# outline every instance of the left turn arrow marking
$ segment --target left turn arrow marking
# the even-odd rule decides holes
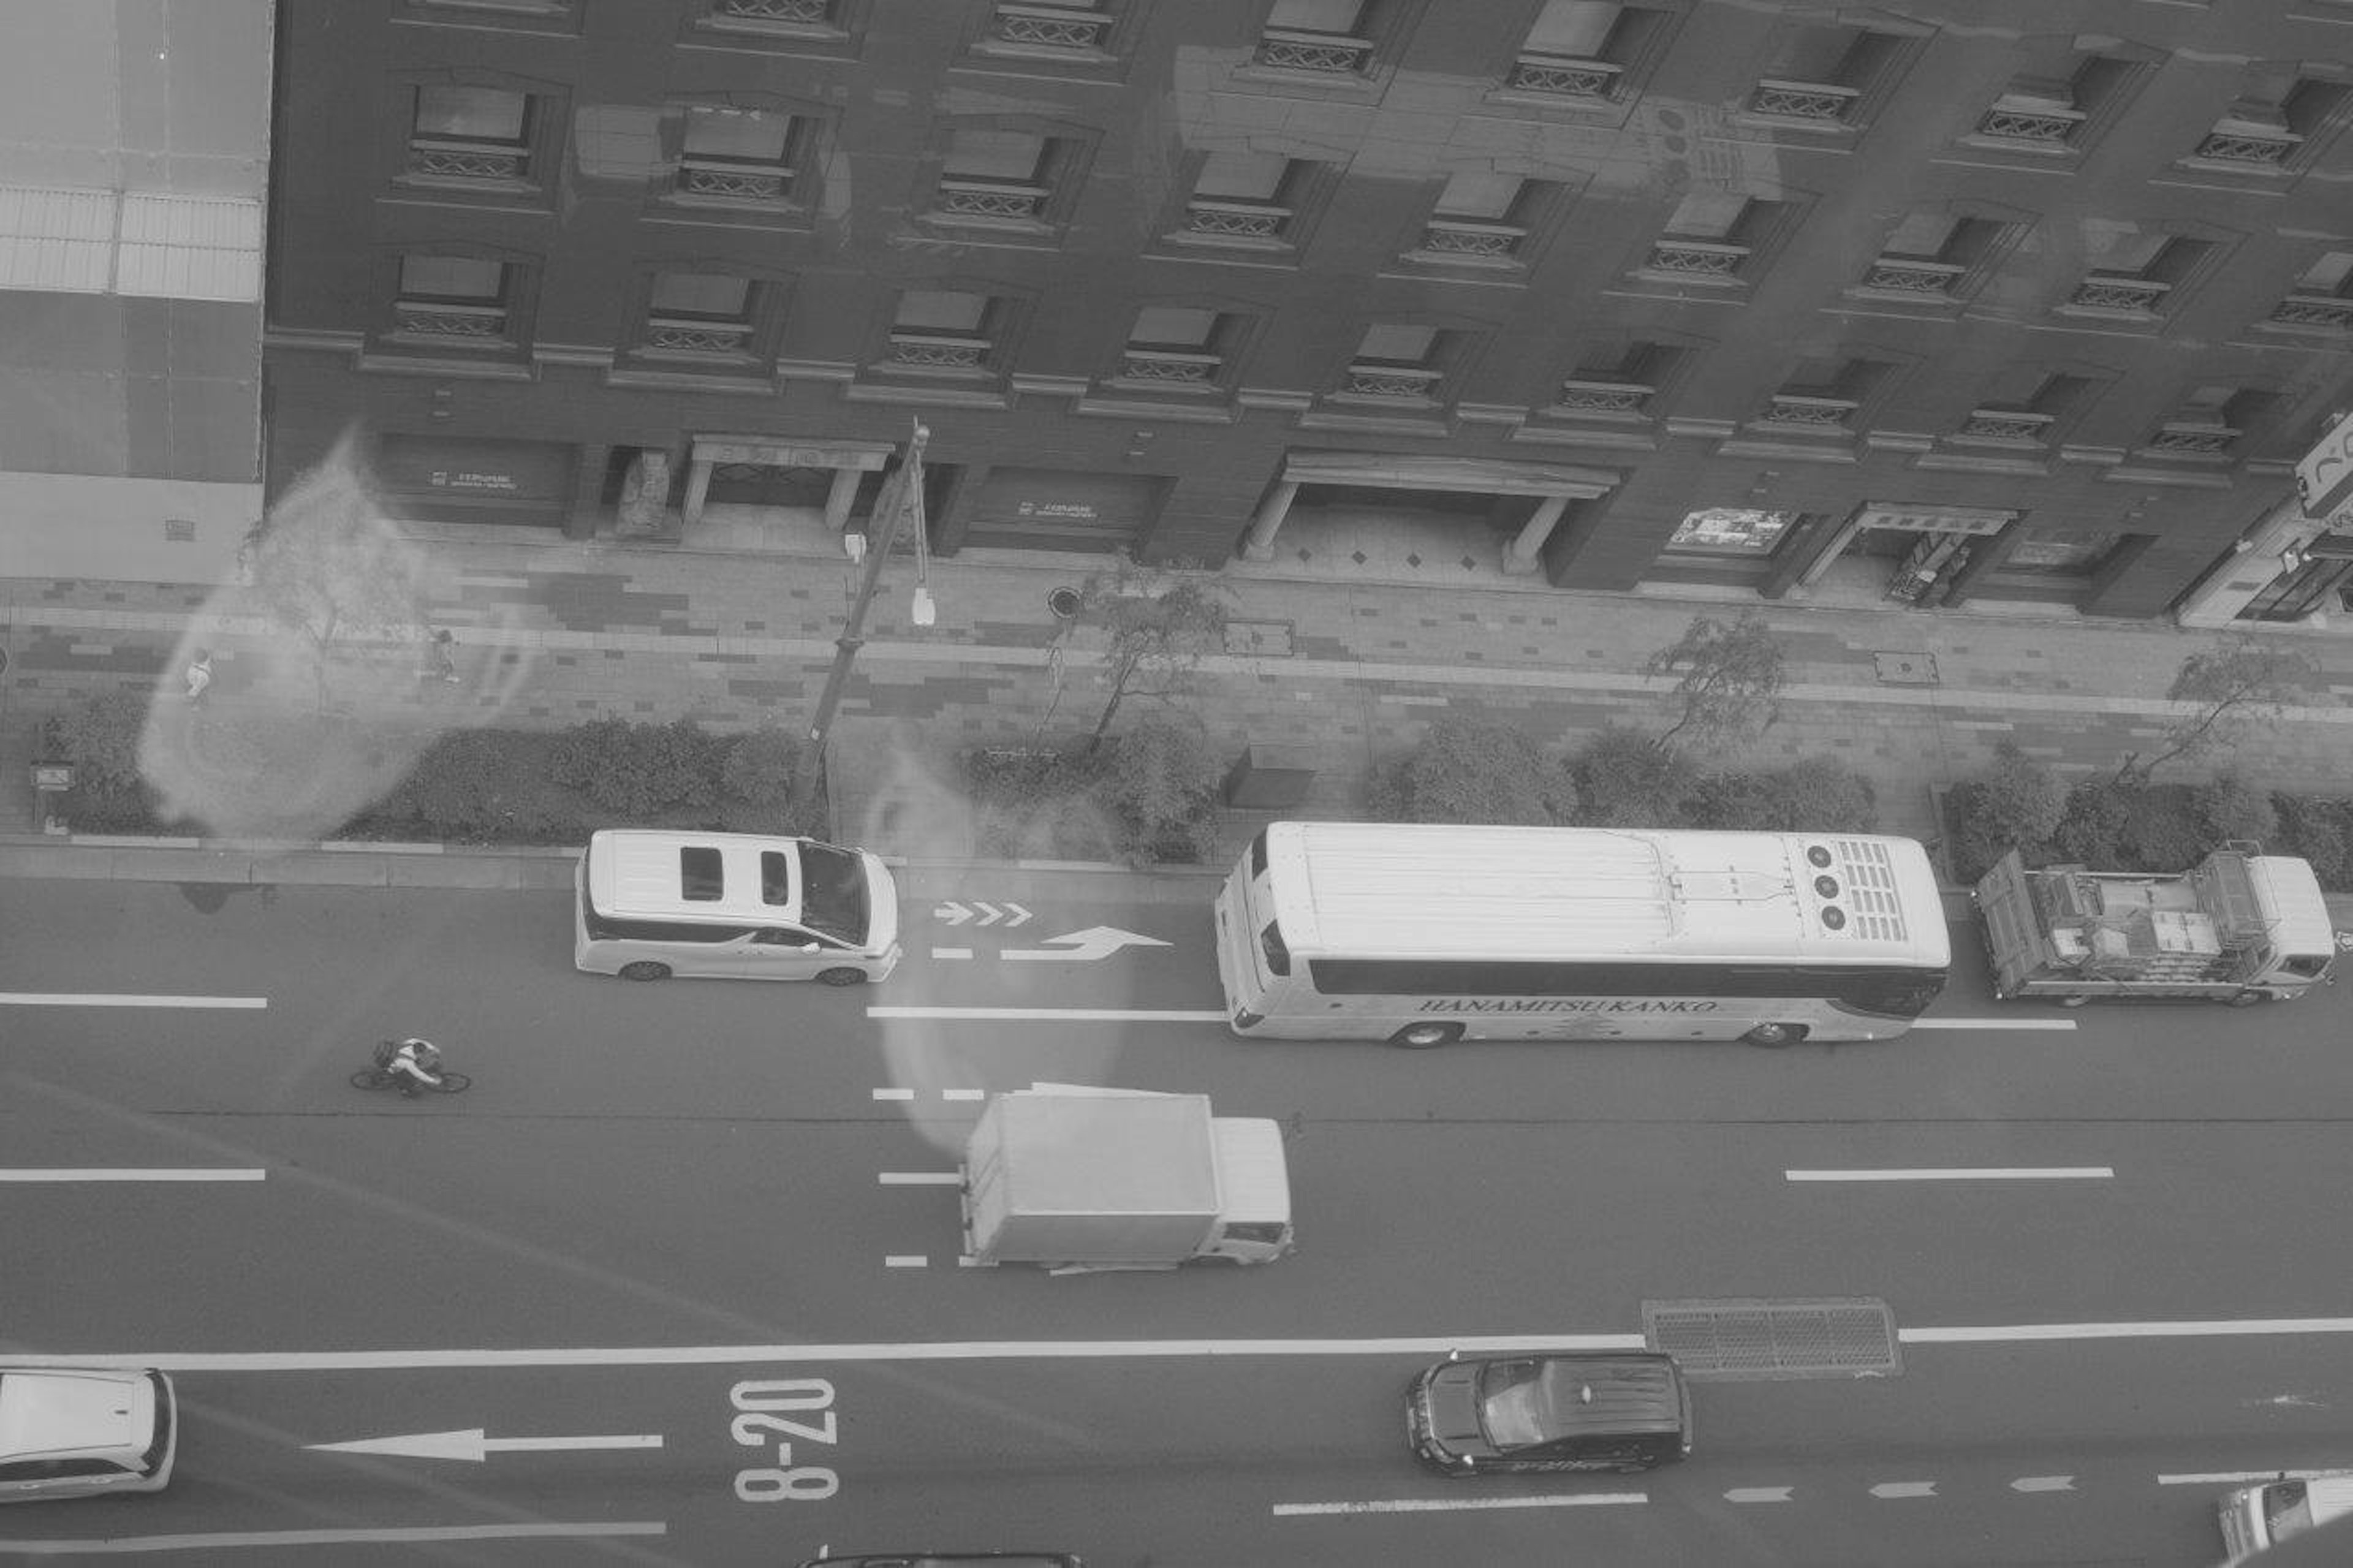
[[[622,1435],[491,1438],[479,1429],[398,1436],[305,1446],[314,1450],[482,1462],[492,1452],[663,1447],[664,1440],[660,1435]]]

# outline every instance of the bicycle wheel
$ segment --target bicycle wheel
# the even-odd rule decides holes
[[[456,1094],[465,1092],[470,1086],[473,1079],[468,1075],[452,1071],[444,1071],[439,1076],[441,1080],[437,1091],[445,1094]]]
[[[389,1087],[392,1081],[390,1075],[379,1068],[368,1067],[352,1074],[349,1081],[355,1087],[364,1089],[375,1090]]]

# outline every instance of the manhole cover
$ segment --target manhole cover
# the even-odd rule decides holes
[[[1883,684],[1931,686],[1940,683],[1935,655],[1926,653],[1897,653],[1881,652],[1873,655],[1877,679]]]
[[[1735,1299],[1646,1301],[1641,1305],[1645,1335],[1651,1348],[1673,1355],[1684,1372],[1694,1377],[1725,1380],[1778,1380],[1901,1373],[1901,1359],[1890,1310],[1882,1300],[1860,1299],[1760,1300]]]

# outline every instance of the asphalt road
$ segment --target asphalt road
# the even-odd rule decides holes
[[[76,1000],[0,1006],[0,1170],[251,1174],[243,1179],[0,1182],[0,1352],[174,1365],[188,1411],[178,1480],[159,1498],[0,1510],[0,1558],[48,1541],[185,1562],[789,1563],[816,1549],[1025,1545],[1082,1551],[1097,1568],[1464,1563],[1942,1568],[2062,1563],[2211,1568],[2218,1477],[2353,1466],[2344,1332],[2246,1331],[2284,1318],[2353,1329],[2342,1195],[2353,1183],[2346,994],[2272,1008],[2036,1008],[1988,1003],[1967,927],[1938,1028],[1873,1046],[1473,1045],[1417,1054],[1352,1043],[1243,1043],[1212,1021],[870,1016],[894,1007],[1216,1011],[1204,903],[1070,894],[1050,880],[965,890],[1027,909],[1018,926],[931,918],[911,899],[908,964],[869,992],[708,981],[639,987],[572,971],[564,895],[15,882],[0,903],[0,992]],[[958,1268],[953,1168],[979,1094],[1055,1079],[1208,1092],[1221,1111],[1285,1120],[1303,1250],[1270,1268],[1074,1279]],[[1892,1376],[1699,1381],[1698,1447],[1689,1465],[1633,1479],[1450,1481],[1422,1474],[1404,1453],[1398,1391],[1413,1369],[1462,1338],[1639,1337],[1643,1302],[1685,1298],[1883,1300],[1904,1342]],[[345,1084],[374,1038],[428,1034],[478,1082],[464,1098],[406,1102]],[[1155,939],[1098,959],[1006,958],[1100,927]],[[318,1447],[480,1430],[418,1456]],[[1818,1179],[1921,1169],[2013,1172],[2000,1179]],[[265,1005],[100,1007],[126,993]]]

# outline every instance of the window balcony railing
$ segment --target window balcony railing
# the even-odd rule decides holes
[[[1528,231],[1510,225],[1482,221],[1438,217],[1429,220],[1418,248],[1424,256],[1451,260],[1510,261]]]
[[[749,353],[754,331],[749,322],[712,322],[655,316],[649,320],[645,342],[646,349],[664,353],[740,358]]]
[[[396,300],[394,312],[396,331],[404,337],[478,342],[502,342],[507,329],[507,310],[502,306],[483,306]]]
[[[2288,132],[2267,133],[2216,129],[2203,139],[2192,155],[2200,160],[2253,168],[2275,169],[2284,165],[2298,147],[2300,139]]]
[[[1832,84],[1799,83],[1769,79],[1760,80],[1752,92],[1747,107],[1750,113],[1840,125],[1862,96],[1860,90]]]
[[[512,182],[526,178],[530,158],[527,149],[501,143],[465,142],[417,138],[409,142],[407,173],[412,175],[440,179]]]
[[[2089,116],[2076,110],[2053,108],[2017,108],[1997,104],[1987,111],[1978,123],[1977,133],[1983,137],[2047,148],[2067,146]]]
[[[1566,411],[1581,414],[1641,415],[1657,389],[1641,384],[1569,379],[1561,382],[1557,406]]]
[[[1375,46],[1368,40],[1325,33],[1269,28],[1262,33],[1253,56],[1256,65],[1332,75],[1353,75],[1361,73],[1370,62]]]
[[[988,26],[991,38],[1002,43],[1041,48],[1100,50],[1111,26],[1111,17],[1061,7],[1001,4],[993,14]]]
[[[1775,394],[1761,416],[1761,422],[1772,426],[1822,430],[1845,430],[1848,421],[1859,411],[1860,405],[1856,401],[1804,395]]]
[[[1029,183],[985,181],[947,175],[940,180],[938,202],[934,216],[959,219],[1034,224],[1039,221],[1051,193],[1049,187]]]
[[[1187,233],[1196,237],[1219,239],[1280,242],[1293,215],[1291,208],[1271,204],[1204,198],[1197,198],[1187,205]]]
[[[680,164],[674,188],[677,195],[696,199],[771,205],[783,202],[790,192],[794,172],[786,166],[685,159]]]
[[[1605,61],[1560,56],[1531,54],[1517,57],[1506,84],[1510,89],[1572,99],[1604,101],[1614,99],[1623,75],[1623,67]]]
[[[2171,285],[2160,280],[2121,275],[2095,275],[2078,284],[2068,303],[2080,309],[2113,311],[2145,317],[2154,315]]]
[[[1435,402],[1444,378],[1443,371],[1422,367],[1374,363],[1356,363],[1350,365],[1341,392],[1348,396],[1425,405]]]
[[[1752,253],[1749,247],[1705,241],[1662,238],[1654,242],[1647,266],[1650,270],[1707,279],[1734,280]]]
[[[2041,447],[2056,420],[2054,416],[2025,411],[1979,408],[1972,410],[1956,434],[1968,439]]]
[[[1201,388],[1215,387],[1223,362],[1219,356],[1207,353],[1132,347],[1124,350],[1118,377],[1121,381]]]
[[[2243,433],[2239,430],[2219,424],[2168,423],[2160,426],[2146,445],[2148,451],[2163,455],[2198,457],[2218,457],[2225,455]]]
[[[1867,288],[1923,297],[1950,299],[1968,268],[1960,266],[1931,260],[1882,256],[1873,261],[1862,283]]]
[[[889,339],[889,358],[892,364],[905,367],[974,371],[986,369],[993,345],[986,339],[940,334],[893,331]]]
[[[2279,325],[2341,330],[2353,326],[2353,299],[2332,296],[2290,295],[2274,308],[2267,319]]]
[[[718,18],[806,26],[822,26],[830,22],[833,0],[719,0],[713,10]]]

